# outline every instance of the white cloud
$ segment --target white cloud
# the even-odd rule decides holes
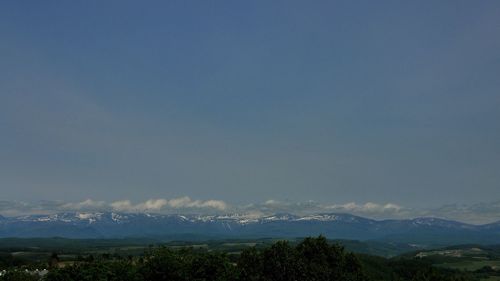
[[[102,201],[95,201],[91,199],[88,199],[83,201],[74,203],[66,203],[61,206],[62,209],[75,210],[82,210],[93,209],[102,208],[106,206],[106,202]]]
[[[133,208],[132,204],[130,200],[123,200],[119,201],[116,201],[110,204],[110,205],[114,210],[119,211],[132,211]]]
[[[160,210],[165,206],[167,205],[168,201],[164,199],[151,199],[144,202],[137,205],[136,204],[136,209],[142,211],[156,211]]]
[[[170,200],[164,199],[151,199],[141,203],[135,204],[137,205],[132,204],[130,200],[117,201],[110,204],[113,209],[117,211],[126,211],[130,212],[135,211],[139,212],[150,211],[158,211],[172,209],[214,209],[222,211],[227,209],[228,205],[224,201],[218,200],[209,200],[205,201],[199,200],[192,200],[187,196],[185,197],[175,198]]]
[[[189,197],[185,197],[177,198],[169,200],[167,203],[169,207],[177,209],[182,208],[212,208],[220,210],[226,210],[228,206],[227,205],[224,201],[218,200],[209,200],[205,201],[197,200],[192,201]]]
[[[343,209],[349,211],[350,211],[354,210],[358,208],[358,206],[357,204],[353,202],[351,202],[344,204],[340,205],[336,205],[326,206],[327,209]]]
[[[364,204],[358,204],[354,202],[350,202],[345,204],[325,206],[325,209],[337,211],[351,212],[354,213],[367,215],[368,214],[396,214],[400,212],[406,210],[403,207],[393,203],[379,204],[371,202],[368,202]]]
[[[271,199],[266,201],[263,203],[266,205],[279,205],[281,202]]]
[[[112,202],[110,205],[114,210],[119,211],[130,212],[135,211],[139,212],[150,211],[158,211],[162,209],[163,207],[167,205],[168,201],[164,199],[151,199],[144,202],[134,205],[132,204],[130,200],[124,200]]]
[[[385,207],[382,207],[386,210],[394,210],[398,211],[402,209],[402,207],[398,205],[391,203],[389,203],[383,206]]]
[[[190,198],[186,196],[186,197],[177,198],[169,200],[168,204],[169,204],[170,207],[175,208],[183,208],[187,207],[187,205],[191,203],[191,199]]]
[[[218,200],[208,200],[204,202],[199,206],[203,207],[214,208],[214,209],[223,210],[227,209],[227,205],[224,201]]]

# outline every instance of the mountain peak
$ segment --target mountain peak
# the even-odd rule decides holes
[[[348,214],[325,213],[304,215],[300,216],[287,213],[261,216],[242,214],[211,215],[207,216],[188,214],[173,214],[167,215],[147,213],[88,212],[58,213],[57,214],[22,216],[0,220],[0,237],[39,237],[56,236],[72,238],[94,238],[105,237],[112,238],[136,236],[134,237],[182,236],[186,234],[223,237],[263,237],[292,238],[309,236],[324,235],[329,238],[342,239],[373,240],[382,239],[415,243],[427,243],[430,235],[435,240],[447,244],[450,232],[456,234],[453,243],[500,243],[500,223],[478,226],[431,217],[425,217],[408,220],[375,220]]]

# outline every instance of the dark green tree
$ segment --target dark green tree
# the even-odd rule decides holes
[[[300,281],[304,280],[304,269],[298,258],[296,249],[290,246],[288,242],[284,241],[281,241],[274,244],[270,247],[264,250],[262,254],[263,258],[262,279],[268,281]]]
[[[145,280],[152,281],[179,281],[186,280],[187,263],[189,258],[187,255],[180,255],[176,252],[166,247],[161,247],[151,251],[146,257],[141,269],[141,273]]]
[[[263,266],[263,259],[261,253],[254,247],[246,249],[241,253],[237,262],[238,268],[238,279],[242,281],[257,281],[262,280]]]
[[[233,265],[229,263],[228,257],[224,254],[218,253],[200,253],[194,256],[190,261],[189,268],[188,267],[189,280],[196,281],[218,281],[235,280],[235,269]]]

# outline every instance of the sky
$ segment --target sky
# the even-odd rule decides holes
[[[150,202],[172,207],[180,200],[183,206],[200,207],[243,206],[247,204],[314,202],[323,206],[390,206],[403,206],[408,209],[481,204],[500,200],[500,2],[496,1],[452,1],[67,1],[2,1],[0,7],[0,199],[11,202],[33,202],[43,200],[108,204],[138,209],[151,199],[167,198]]]

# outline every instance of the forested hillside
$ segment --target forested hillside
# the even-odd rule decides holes
[[[82,256],[73,262],[61,263],[56,253],[48,261],[48,273],[41,275],[31,270],[24,269],[14,262],[3,264],[11,269],[3,272],[0,280],[43,280],[47,281],[124,280],[140,281],[145,280],[173,280],[184,281],[203,280],[280,281],[296,280],[300,281],[341,280],[345,281],[384,280],[435,280],[480,280],[481,274],[436,267],[425,259],[389,259],[373,256],[356,254],[346,251],[341,245],[328,243],[327,239],[321,236],[316,238],[306,238],[296,245],[285,241],[279,241],[267,247],[249,247],[236,254],[191,247],[175,248],[161,246],[150,248],[144,255],[127,257],[105,254],[97,256]]]

